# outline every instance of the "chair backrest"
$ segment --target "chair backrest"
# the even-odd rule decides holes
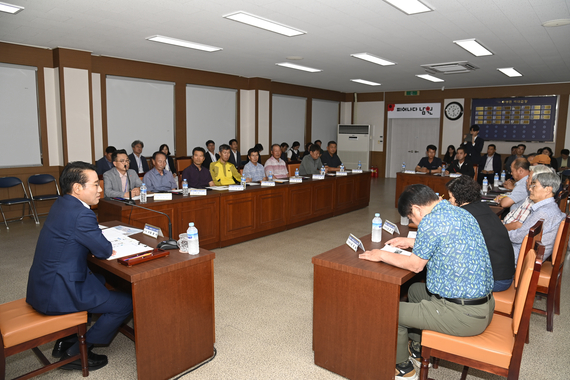
[[[288,165],[287,163],[288,171],[289,176],[294,176],[295,174],[295,170],[300,167],[300,163],[289,163]]]
[[[561,211],[564,213],[566,213],[566,212],[568,201],[569,194],[570,194],[568,190],[564,190],[566,191],[562,191],[559,196],[559,199],[557,199],[557,202]]]
[[[0,188],[8,188],[16,186],[22,184],[22,181],[17,177],[2,177],[4,178],[0,178]]]
[[[526,253],[530,251],[534,247],[536,243],[542,239],[542,228],[544,220],[540,219],[536,224],[529,229],[529,232],[523,241],[516,266],[516,269],[514,283],[515,288],[518,287],[521,271],[522,266],[518,263],[523,263]]]
[[[567,250],[570,234],[570,216],[567,215],[563,223],[559,227],[555,242],[554,244],[553,251],[551,258],[553,266],[553,271],[551,275],[551,285],[552,281],[556,281],[558,276],[558,272],[563,265],[564,264],[565,254]]]
[[[56,194],[61,195],[58,183],[56,179],[52,175],[48,174],[36,174],[29,177],[28,178],[27,183],[28,181],[28,189],[30,193],[30,195],[33,199],[33,196],[32,189],[30,185],[34,185],[38,186],[48,184],[53,182],[55,184]]]
[[[473,165],[474,173],[474,180],[477,180],[478,172],[478,164],[473,164],[472,167]]]
[[[185,169],[192,164],[192,156],[187,156],[183,157],[177,157],[176,160],[176,170],[178,174],[181,174],[184,169]]]

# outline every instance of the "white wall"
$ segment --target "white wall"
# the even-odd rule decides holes
[[[63,147],[62,128],[60,98],[59,73],[59,68],[44,68],[44,77],[45,95],[48,148],[49,162],[50,166],[64,166]]]
[[[270,94],[268,91],[260,90],[258,92],[258,105],[257,103],[258,111],[258,140],[256,143],[262,144],[264,148],[262,154],[266,155],[269,154],[270,149],[271,145],[269,139],[269,131],[270,109],[269,111]]]
[[[339,123],[339,102],[312,99],[312,105],[311,132],[312,140],[314,141],[318,139],[322,140],[323,144],[327,144],[328,141],[337,141],[337,127]],[[299,140],[301,145],[301,150],[304,146],[304,141]]]
[[[69,68],[64,67],[64,90],[67,145],[67,158],[69,162],[78,161],[92,162],[91,133],[90,106],[89,108],[89,71],[82,69]]]
[[[103,146],[102,112],[101,84],[101,75],[98,73],[92,73],[92,100],[94,139],[95,159],[97,160],[104,155],[104,150],[107,148]],[[172,150],[175,147],[171,147]]]
[[[350,102],[341,102],[340,111],[340,119],[339,124],[351,124],[352,116],[352,103]]]
[[[359,102],[354,104],[355,109],[354,112],[354,124],[369,124],[371,127],[371,151],[383,152],[384,130],[384,101],[375,101],[373,102]]]
[[[255,143],[255,106],[256,108],[255,100],[255,90],[240,90],[239,97],[240,95],[240,135],[239,137],[240,151],[242,155],[247,154],[247,149],[254,147]]]
[[[302,147],[304,145],[304,141],[306,118],[306,98],[280,95],[272,95],[272,139],[271,143],[281,144],[282,142],[286,142],[291,146],[294,141],[299,141]]]

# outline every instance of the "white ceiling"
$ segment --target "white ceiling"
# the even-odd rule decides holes
[[[553,19],[570,18],[570,0],[425,0],[436,11],[409,16],[380,0],[48,0],[8,0],[8,2],[24,6],[25,10],[15,15],[0,13],[0,41],[54,48],[59,47],[91,51],[95,55],[111,56],[248,77],[263,77],[275,81],[346,92],[371,92],[447,88],[562,82],[570,81],[570,25],[546,29],[540,24]],[[225,19],[221,16],[239,10],[243,10],[306,31],[305,36],[287,37]],[[424,72],[420,64],[467,60],[481,68],[469,74],[438,75],[446,81],[437,85],[414,76]],[[144,38],[156,34],[222,47],[222,51],[209,53],[151,42]],[[475,37],[496,55],[476,58],[451,41]],[[309,73],[278,67],[274,63],[286,61],[287,56],[303,56],[303,60],[293,62],[324,70],[319,73]],[[383,67],[354,58],[349,54],[367,52],[398,63],[394,66]],[[498,67],[514,67],[525,75],[518,78],[509,78],[497,71]],[[372,87],[348,81],[359,78],[379,82],[382,86]]]

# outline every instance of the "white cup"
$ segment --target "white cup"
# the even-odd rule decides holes
[[[179,247],[179,251],[182,253],[188,253],[188,244],[187,233],[183,233],[179,235],[178,245]]]
[[[400,222],[402,226],[408,226],[409,224],[409,218],[404,216],[401,216],[401,220]]]

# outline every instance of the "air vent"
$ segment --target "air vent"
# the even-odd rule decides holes
[[[438,73],[443,74],[449,74],[468,73],[480,68],[466,61],[459,61],[457,62],[451,62],[443,63],[429,64],[421,65],[427,73],[436,74]]]

